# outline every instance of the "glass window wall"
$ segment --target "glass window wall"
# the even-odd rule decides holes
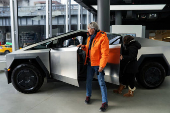
[[[18,40],[19,48],[22,48],[33,43],[39,42],[40,41],[46,38],[46,0],[17,0],[18,10],[17,16],[18,22]],[[71,1],[71,7],[69,6],[69,2],[67,6],[66,3],[70,1],[68,0],[52,0],[51,3],[52,3],[51,6],[48,7],[52,9],[52,15],[51,20],[49,17],[49,25],[51,25],[50,21],[51,23],[52,21],[52,31],[50,26],[49,33],[53,33],[49,35],[52,36],[54,36],[59,35],[65,33],[66,33],[66,22],[68,23],[68,31],[73,30],[73,31],[78,30],[78,9],[78,4],[72,0]],[[82,20],[80,17],[80,22],[79,24],[82,24],[83,26],[81,29],[87,30],[87,17],[89,17],[89,23],[90,21],[90,12],[88,16],[87,13],[87,11],[84,7],[81,13],[81,11],[80,16],[82,13]],[[0,19],[0,24],[4,25],[4,21],[5,23],[5,25],[9,25],[10,26],[10,22],[5,16],[4,19]],[[7,32],[6,31],[6,36],[10,43],[12,40],[10,37],[10,27],[9,28],[5,27]],[[68,16],[66,16],[66,5],[68,8]],[[69,18],[69,13],[71,10],[71,15]],[[5,44],[5,41],[2,41],[2,43],[4,42]],[[71,27],[71,29],[69,29],[69,27]],[[16,14],[13,15],[16,16]],[[72,24],[70,25],[69,23],[70,23]]]
[[[10,4],[9,0],[0,0],[0,53],[1,55],[6,54],[10,52],[12,52],[12,47],[11,44],[12,46],[11,41],[12,43],[11,38],[11,29],[10,25],[11,27],[10,18]],[[11,49],[9,49],[10,47]]]
[[[19,47],[22,48],[33,43],[40,41],[46,38],[46,0],[18,0],[18,31],[19,43]]]
[[[65,17],[66,15],[66,1],[68,0],[61,0],[63,1],[57,0],[59,1],[53,0],[52,1],[52,36],[56,36],[62,34],[66,32],[66,19],[65,21],[66,17]]]
[[[70,31],[69,28],[70,27],[69,24],[70,18],[71,20],[71,31],[79,30],[78,29],[78,24],[83,23],[83,28],[80,28],[86,30],[87,28],[86,26],[87,22],[85,21],[87,21],[86,17],[87,19],[86,13],[87,15],[87,10],[83,8],[83,18],[82,23],[80,18],[80,23],[78,23],[78,9],[79,11],[78,4],[72,0],[71,1],[71,6],[69,11],[69,0],[64,0],[60,1],[52,0],[52,36],[60,35],[61,34],[66,33],[66,20],[68,23],[68,31]],[[66,4],[68,1],[68,18],[65,17],[67,17],[66,14]],[[69,13],[71,10],[71,18],[69,17]],[[90,14],[89,15],[90,17]]]

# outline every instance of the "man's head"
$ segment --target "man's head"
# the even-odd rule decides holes
[[[90,35],[93,35],[95,32],[96,31],[100,30],[99,29],[99,27],[97,23],[95,22],[90,22],[92,23],[88,24],[88,31]]]

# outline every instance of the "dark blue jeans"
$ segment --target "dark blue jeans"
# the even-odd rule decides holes
[[[96,73],[98,78],[98,82],[100,86],[102,98],[102,103],[106,103],[104,102],[108,103],[107,96],[107,90],[104,79],[104,71],[102,72],[98,72],[99,66],[91,66],[91,63],[88,63],[87,68],[87,72],[86,87],[86,96],[87,96],[91,97],[92,89],[92,82],[94,75],[94,73]]]

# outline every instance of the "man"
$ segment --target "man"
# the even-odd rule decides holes
[[[73,45],[77,45],[76,46],[80,44],[78,39],[75,37],[70,39],[69,38],[67,46]]]
[[[104,111],[107,109],[108,105],[107,94],[107,90],[104,79],[104,70],[103,70],[107,63],[108,58],[109,54],[109,41],[106,33],[102,31],[100,31],[98,26],[96,22],[91,22],[88,26],[88,32],[89,36],[87,40],[87,44],[85,45],[79,44],[77,47],[81,46],[82,50],[83,50],[87,53],[86,54],[85,64],[87,64],[87,71],[86,88],[86,98],[85,103],[89,104],[90,102],[91,95],[92,89],[92,82],[94,74],[95,73],[97,74],[98,80],[100,86],[102,98],[102,106],[100,107],[100,111]]]

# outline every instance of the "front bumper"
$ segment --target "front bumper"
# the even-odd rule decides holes
[[[4,53],[4,51],[0,50],[0,54]]]
[[[9,73],[6,67],[4,70],[6,75],[8,84],[11,83],[11,79],[9,77]]]
[[[4,52],[0,52],[0,54],[4,54]]]

